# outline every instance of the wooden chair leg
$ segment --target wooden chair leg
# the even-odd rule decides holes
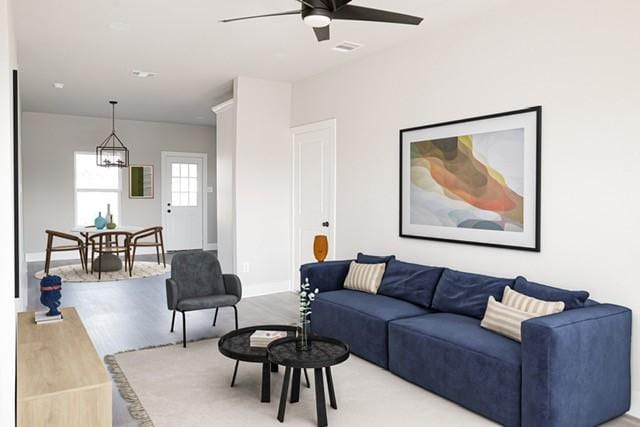
[[[85,267],[85,263],[83,253],[84,249],[83,248],[79,246],[78,248],[80,260],[81,262],[81,266],[84,272],[85,270],[86,272]]]
[[[154,233],[154,238],[156,246],[155,246],[157,258],[157,264],[160,264],[160,260],[159,245],[157,232],[155,235]]]
[[[165,251],[163,241],[163,236],[161,231],[159,234],[160,242],[160,246],[162,251],[162,255],[163,265],[166,269]]]
[[[52,246],[53,237],[52,235],[48,235],[47,244],[45,267],[44,272],[45,270],[45,275],[49,275],[50,262],[51,258]]]
[[[130,259],[130,270],[132,270],[135,262],[135,254],[136,256],[137,245],[134,244],[133,247],[133,253],[131,258]]]

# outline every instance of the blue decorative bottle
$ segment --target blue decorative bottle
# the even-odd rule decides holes
[[[107,220],[103,217],[102,216],[100,211],[98,217],[95,218],[94,223],[96,229],[100,230],[104,229],[107,224]]]

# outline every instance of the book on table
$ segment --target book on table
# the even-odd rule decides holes
[[[288,336],[288,333],[285,331],[274,331],[256,330],[250,337],[250,347],[259,348],[265,348],[272,342],[278,339],[284,338]]]

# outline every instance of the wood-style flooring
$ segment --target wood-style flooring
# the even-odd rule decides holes
[[[97,283],[64,283],[62,291],[62,306],[76,308],[100,356],[127,350],[181,342],[182,338],[181,316],[176,316],[175,332],[170,334],[171,312],[166,307],[165,275],[150,278]],[[297,297],[292,292],[259,297],[245,298],[238,305],[239,327],[259,324],[290,324],[297,320]],[[187,313],[187,340],[221,336],[234,328],[233,308],[220,310],[215,328],[211,326],[214,310]],[[39,282],[33,275],[43,268],[43,262],[28,263],[28,310],[44,310],[39,301]],[[132,427],[138,425],[129,414],[125,403],[114,386],[113,395],[113,426]],[[135,259],[153,261],[156,257],[145,255]],[[53,264],[54,266],[72,263],[60,261]]]

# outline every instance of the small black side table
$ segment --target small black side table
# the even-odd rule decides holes
[[[296,326],[284,325],[259,325],[238,329],[230,332],[219,339],[218,348],[220,353],[227,357],[236,360],[231,385],[233,387],[235,383],[239,362],[262,363],[262,377],[261,402],[270,402],[270,393],[271,385],[270,372],[278,372],[278,365],[270,363],[266,348],[252,348],[250,345],[250,338],[253,333],[258,330],[277,331],[286,331],[290,337],[295,336],[296,330]],[[307,384],[309,384],[308,377]]]
[[[317,418],[318,427],[324,427],[328,425],[325,399],[323,369],[325,370],[331,407],[337,410],[337,405],[331,371],[331,367],[347,360],[350,354],[349,346],[338,340],[326,337],[313,336],[309,338],[312,348],[308,351],[296,351],[296,337],[283,338],[273,342],[267,347],[270,362],[286,367],[277,418],[282,423],[284,419],[289,383],[293,368],[293,377],[290,402],[295,403],[299,401],[301,369],[309,368],[314,370]]]

